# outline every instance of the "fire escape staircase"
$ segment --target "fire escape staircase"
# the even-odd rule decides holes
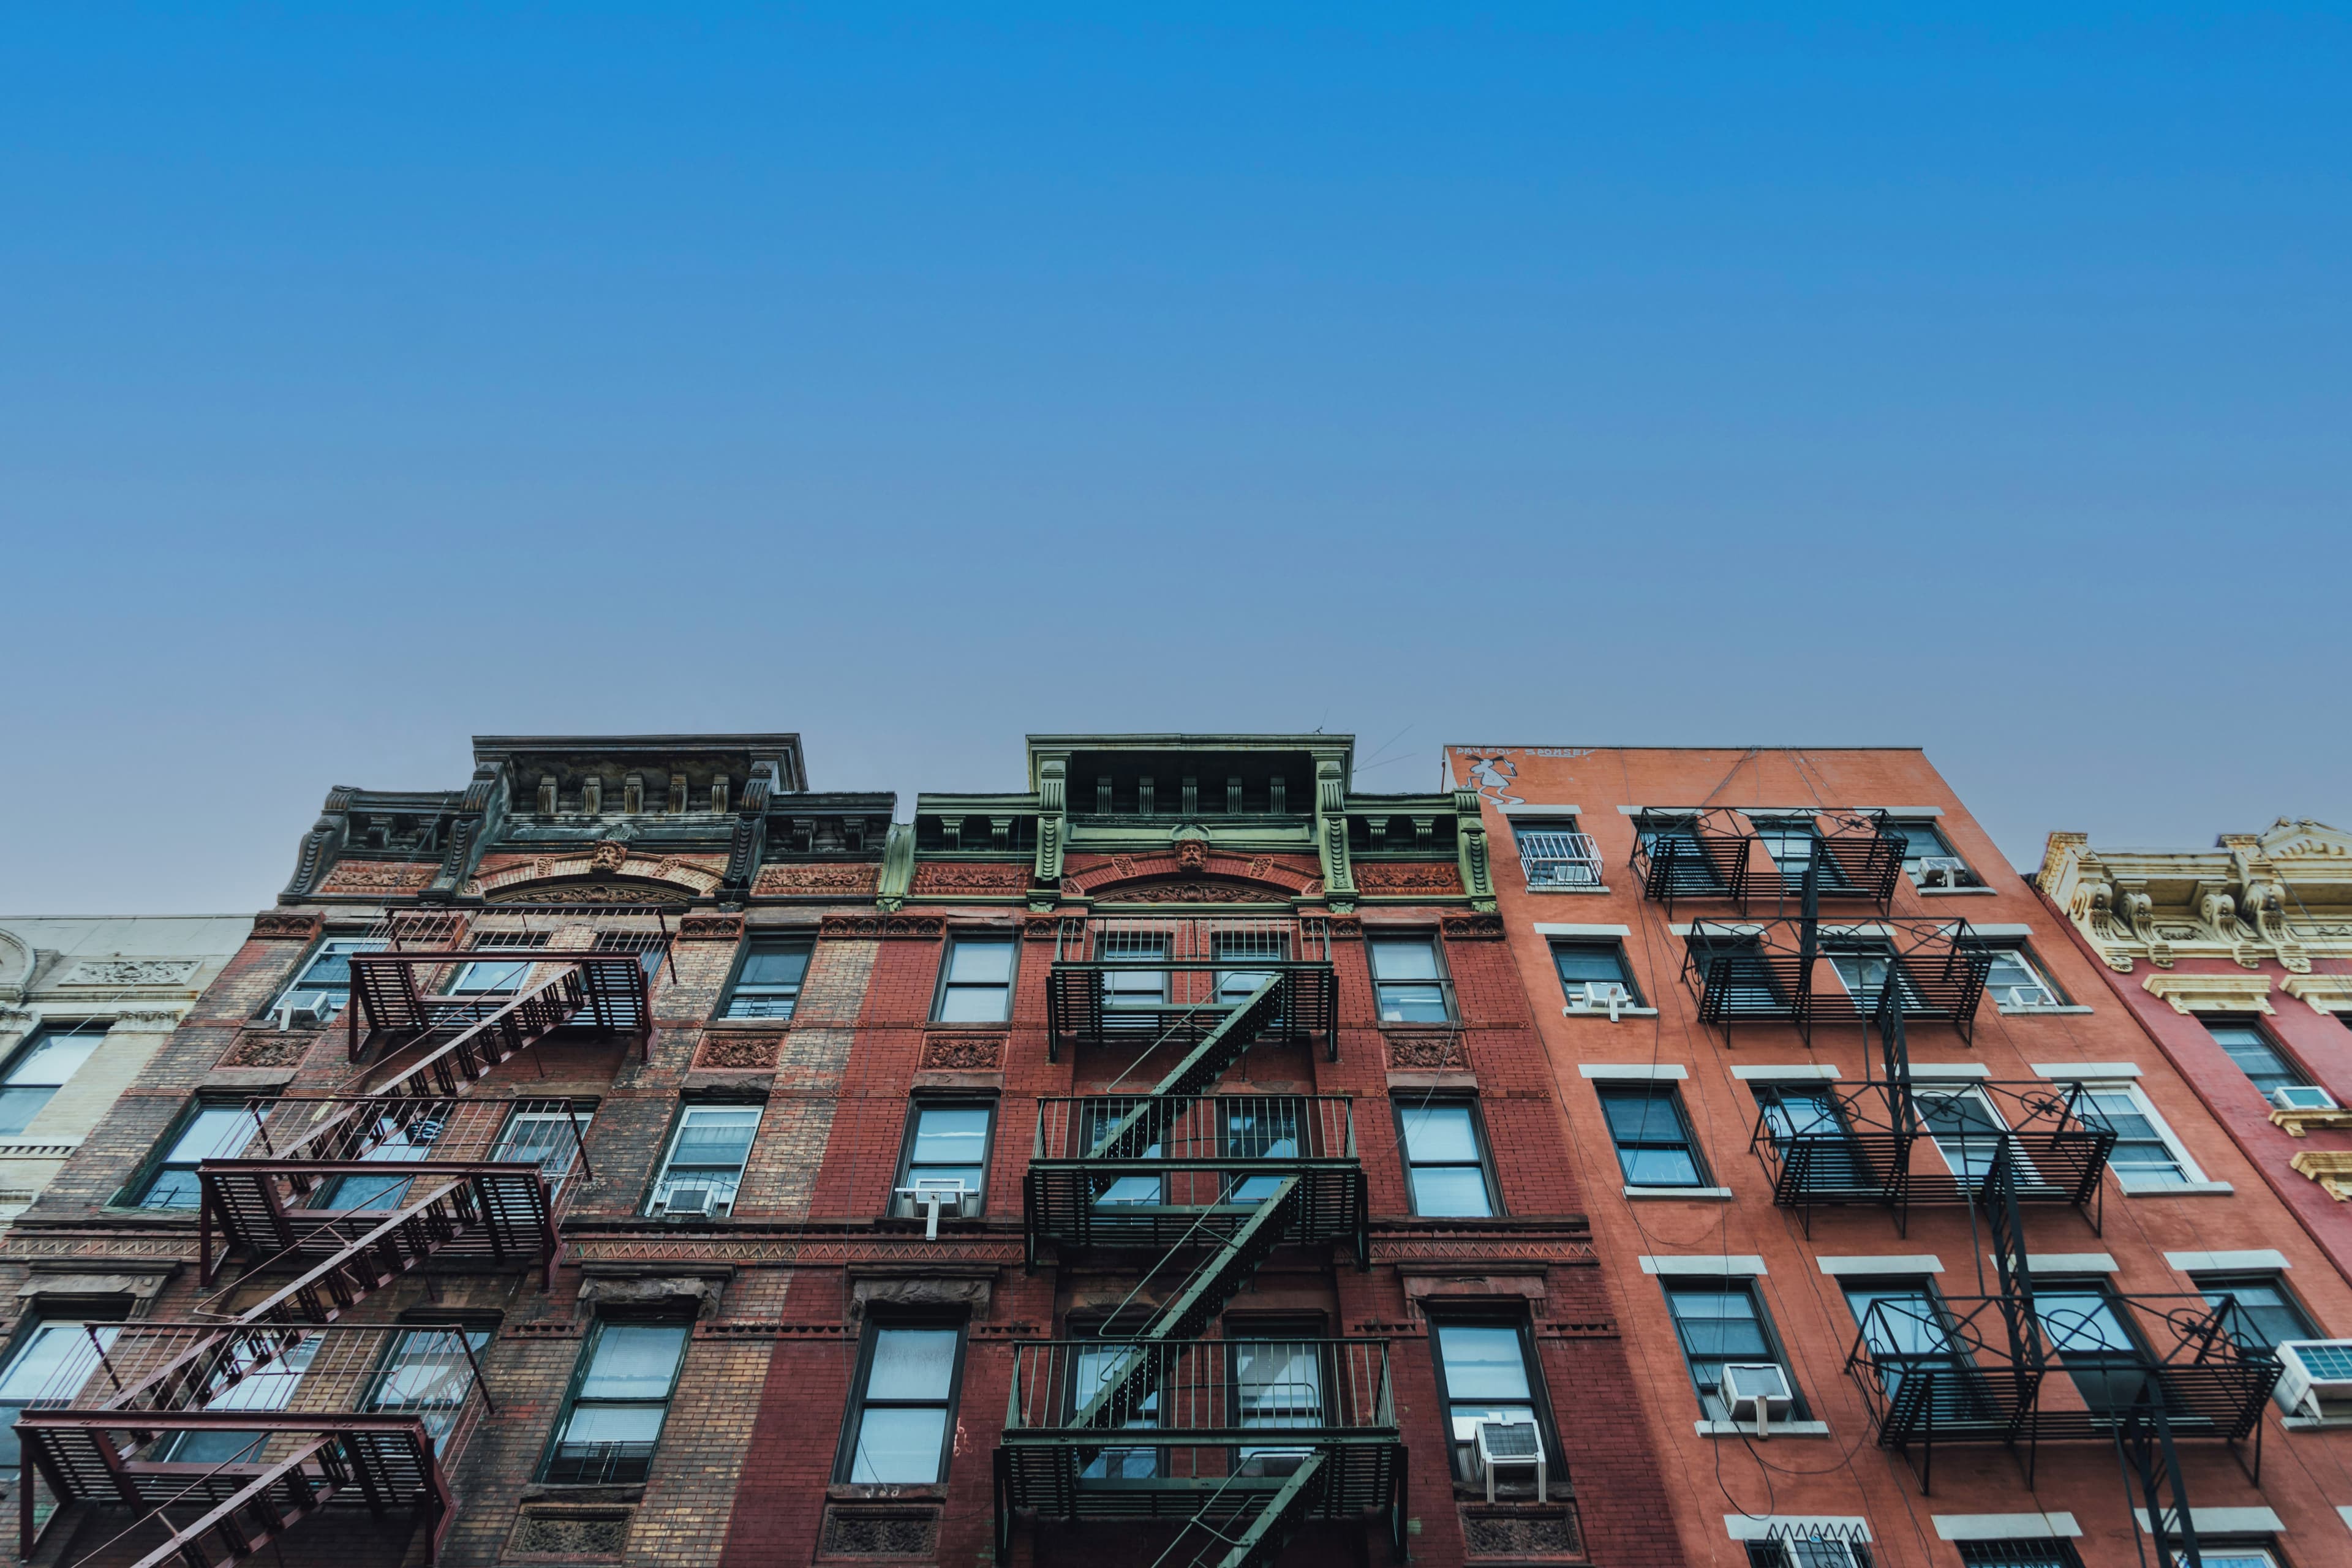
[[[1271,1253],[1286,1242],[1335,1239],[1351,1227],[1360,1265],[1369,1258],[1361,1175],[1349,1143],[1343,1198],[1332,1201],[1328,1172],[1282,1168],[1277,1159],[1251,1181],[1250,1199],[1200,1205],[1144,1279],[1169,1272],[1180,1280],[1137,1332],[1101,1342],[1091,1390],[1072,1390],[1052,1444],[1001,1447],[997,1458],[1000,1555],[1009,1548],[1013,1509],[1039,1506],[1075,1520],[1091,1512],[1081,1474],[1108,1447],[1112,1434],[1150,1420],[1181,1359]],[[1155,1497],[1146,1511],[1162,1517],[1164,1502],[1184,1500],[1179,1543],[1192,1548],[1192,1568],[1266,1568],[1305,1520],[1398,1504],[1404,1466],[1395,1436],[1383,1351],[1377,1404],[1386,1429],[1367,1429],[1344,1446],[1316,1442],[1315,1433],[1269,1433],[1303,1446],[1278,1484],[1242,1485],[1236,1476],[1164,1483],[1180,1489],[1175,1498]],[[1031,1268],[1042,1230],[1080,1244],[1119,1241],[1118,1230],[1097,1227],[1088,1217],[1125,1169],[1157,1170],[1160,1148],[1252,1043],[1286,1025],[1286,977],[1271,973],[1200,1039],[1159,1083],[1085,1142],[1076,1172],[1032,1163],[1027,1193]],[[1017,1376],[1011,1429],[1022,1425]]]

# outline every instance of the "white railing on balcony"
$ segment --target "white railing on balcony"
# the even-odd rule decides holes
[[[1526,880],[1531,889],[1573,887],[1577,888],[1598,887],[1603,882],[1600,850],[1591,836],[1579,832],[1527,829],[1517,836],[1517,843]]]

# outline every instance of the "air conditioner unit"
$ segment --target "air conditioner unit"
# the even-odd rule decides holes
[[[2288,1412],[2320,1417],[2352,1417],[2352,1340],[2281,1342],[2274,1350],[2283,1369],[2273,1394],[2278,1404]]]
[[[2026,1008],[2056,1005],[2056,998],[2044,987],[2038,985],[2007,986],[2004,1005],[2010,1008]]]
[[[2287,1110],[2330,1110],[2339,1109],[2330,1091],[2318,1086],[2291,1085],[2280,1087],[2270,1091],[2268,1098],[2276,1109]]]
[[[1481,1421],[1475,1425],[1473,1457],[1475,1472],[1485,1479],[1487,1502],[1496,1501],[1496,1478],[1497,1469],[1526,1469],[1534,1472],[1539,1503],[1548,1501],[1548,1468],[1539,1430],[1533,1422]]]
[[[1726,1363],[1720,1371],[1719,1394],[1730,1419],[1737,1424],[1745,1413],[1753,1415],[1759,1438],[1769,1437],[1769,1424],[1774,1415],[1785,1416],[1793,1407],[1793,1393],[1784,1368],[1776,1363]]]
[[[1918,860],[1918,882],[1921,887],[1958,888],[1967,885],[1969,874],[1965,861],[1958,857],[1925,856]]]
[[[716,1191],[709,1186],[682,1186],[674,1188],[655,1205],[668,1217],[707,1217],[723,1206]]]
[[[278,1027],[282,1032],[299,1024],[306,1026],[324,1025],[334,1017],[338,1009],[332,995],[318,993],[297,993],[282,997],[272,1010],[278,1021]]]
[[[1573,1014],[1591,1013],[1605,1007],[1612,1023],[1619,1021],[1621,1009],[1633,1004],[1630,993],[1623,984],[1615,983],[1588,982],[1568,998],[1566,1012]]]
[[[962,1217],[968,1198],[976,1204],[979,1194],[967,1190],[961,1178],[939,1178],[917,1177],[912,1185],[896,1190],[899,1197],[908,1201],[911,1209],[927,1215],[926,1240],[937,1240],[939,1221],[943,1213],[954,1217]]]

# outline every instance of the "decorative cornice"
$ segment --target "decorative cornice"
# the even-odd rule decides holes
[[[251,935],[254,940],[284,940],[307,942],[317,936],[322,928],[322,917],[313,914],[264,912],[256,917]]]
[[[2315,1011],[2324,1013],[2352,1013],[2352,974],[2295,974],[2280,982],[2280,990],[2303,1001]]]
[[[2352,1150],[2307,1150],[2296,1153],[2290,1162],[2292,1168],[2314,1181],[2337,1201],[2352,1200]]]
[[[820,937],[827,939],[877,938],[936,938],[944,935],[945,922],[943,917],[896,914],[825,915],[820,921]]]
[[[2275,1013],[2269,1000],[2271,978],[2261,974],[2195,973],[2169,973],[2150,974],[2143,980],[2143,989],[2168,1003],[2178,1013],[2187,1016],[2200,1012],[2243,1012]]]

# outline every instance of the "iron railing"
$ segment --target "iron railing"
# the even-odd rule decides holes
[[[1811,925],[1796,919],[1748,922],[1694,921],[1687,933],[1683,979],[1698,994],[1700,1021],[1729,1029],[1738,1024],[1791,1022],[1808,1040],[1815,1024],[1867,1024],[1878,1016],[1884,995],[1892,991],[1906,1021],[1948,1022],[1968,1040],[1992,961],[1992,951],[1970,932],[1966,921],[1896,918],[1853,925]]]
[[[1318,1036],[1336,1040],[1333,1026],[1336,999],[1328,921],[1318,917],[1171,917],[1069,918],[1060,924],[1048,988],[1049,1051],[1065,1043],[1137,1045],[1193,1044],[1244,1001],[1268,974],[1278,979],[1279,1008],[1262,1039],[1298,1043]]]
[[[1517,846],[1525,879],[1530,889],[1559,888],[1598,888],[1603,883],[1603,863],[1597,843],[1590,835],[1572,831],[1522,829],[1516,834]]]
[[[1221,1339],[1163,1343],[1110,1339],[1016,1342],[1005,1426],[1006,1438],[1117,1438],[1153,1448],[1304,1446],[1328,1436],[1394,1436],[1397,1425],[1387,1341],[1366,1339]],[[1199,1454],[1191,1462],[1211,1465],[1192,1474],[1226,1474],[1229,1456]],[[1126,1397],[1127,1388],[1147,1391]]]
[[[1636,816],[1636,842],[1630,861],[1646,897],[1671,907],[1679,900],[1729,901],[1745,914],[1754,899],[1769,898],[1777,907],[1791,907],[1801,894],[1808,859],[1816,867],[1819,899],[1864,901],[1889,911],[1909,841],[1889,825],[1884,812],[1823,807],[1808,814],[1755,814],[1772,823],[1804,815],[1806,830],[1794,825],[1759,829],[1748,814],[1723,806],[1683,812],[1644,812]]]

